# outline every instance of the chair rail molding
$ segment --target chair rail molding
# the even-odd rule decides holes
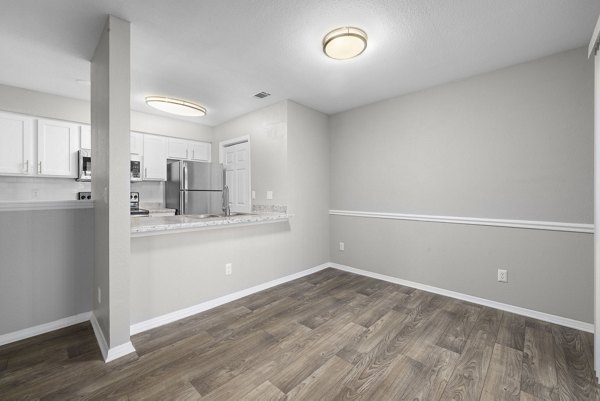
[[[529,220],[498,219],[467,217],[428,215],[381,212],[353,211],[345,210],[330,210],[328,214],[332,215],[369,218],[386,219],[415,221],[469,225],[473,225],[527,229],[569,232],[594,234],[594,224],[543,221]]]

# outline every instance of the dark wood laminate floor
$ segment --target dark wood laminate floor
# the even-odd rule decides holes
[[[592,370],[592,335],[582,332],[425,292],[331,269],[320,272],[174,323],[132,337],[137,353],[104,365],[90,325],[85,323],[9,345],[0,348],[0,400],[27,399],[62,400],[68,399],[261,400],[511,400],[519,401],[560,400],[598,400]]]

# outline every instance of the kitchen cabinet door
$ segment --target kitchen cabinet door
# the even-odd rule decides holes
[[[167,159],[167,155],[168,143],[166,137],[151,135],[144,135],[143,138],[143,166],[144,170],[143,179],[150,181],[166,181]]]
[[[135,132],[132,132],[130,136],[130,153],[133,154],[139,155],[143,155],[143,138],[144,134]]]
[[[211,158],[211,143],[191,141],[189,142],[191,149],[190,154],[192,160],[199,161],[210,162]]]
[[[168,158],[175,159],[189,159],[190,154],[189,145],[189,141],[183,139],[175,138],[168,138]]]
[[[87,125],[81,125],[80,128],[80,148],[83,149],[91,149],[91,126]]]
[[[32,175],[35,171],[34,146],[34,119],[30,117],[9,113],[0,113],[0,174],[21,175]]]
[[[37,174],[45,176],[54,176],[76,178],[78,171],[77,171],[79,143],[78,137],[79,129],[79,125],[62,121],[42,119],[37,119],[37,126],[38,149],[37,156]]]

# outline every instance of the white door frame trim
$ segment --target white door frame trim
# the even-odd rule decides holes
[[[226,147],[231,146],[238,144],[248,142],[248,199],[250,210],[248,211],[252,212],[252,207],[253,201],[252,196],[252,177],[251,173],[252,169],[252,164],[251,160],[252,156],[250,135],[246,135],[238,137],[219,142],[219,163],[224,164],[224,151]]]
[[[598,230],[600,222],[600,55],[598,55],[598,47],[600,43],[600,18],[599,18],[590,42],[589,49],[589,58],[594,57],[595,79],[594,130],[594,222],[595,226],[594,241],[594,323],[595,327],[594,344],[594,367],[597,377],[600,370],[600,234]]]

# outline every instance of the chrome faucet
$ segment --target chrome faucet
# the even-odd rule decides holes
[[[227,185],[225,185],[223,189],[223,201],[222,210],[225,215],[226,216],[230,216],[231,212],[230,210],[229,197],[229,189]]]

